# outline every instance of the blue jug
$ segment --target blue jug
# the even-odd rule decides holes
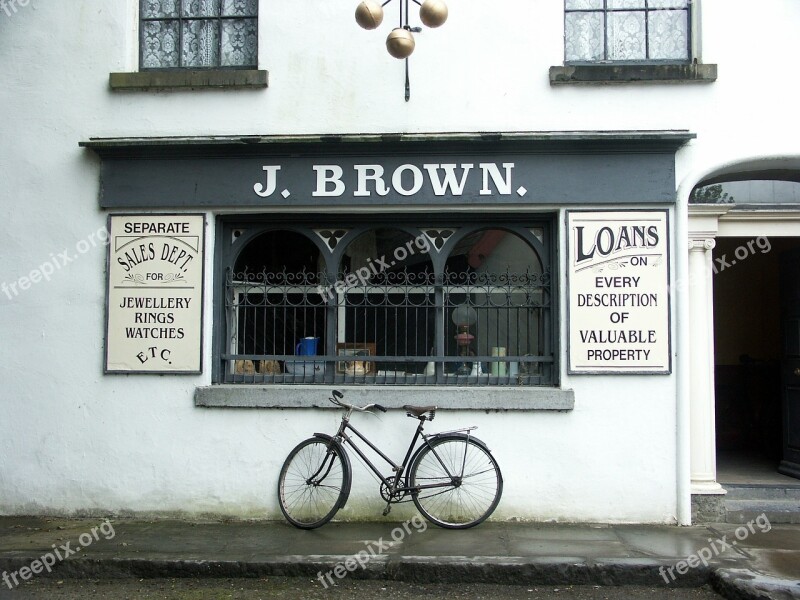
[[[313,356],[317,355],[317,346],[320,338],[316,337],[306,337],[301,339],[297,345],[295,354],[299,356]]]

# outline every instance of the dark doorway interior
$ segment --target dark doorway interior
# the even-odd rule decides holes
[[[777,473],[783,452],[782,443],[783,427],[781,373],[782,347],[780,257],[782,253],[800,247],[800,238],[718,238],[714,252],[714,303],[716,430],[718,479],[722,483],[779,483],[785,480],[796,482]]]

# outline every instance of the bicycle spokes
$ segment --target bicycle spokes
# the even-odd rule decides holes
[[[428,448],[424,449],[413,466],[411,474],[412,486],[418,488],[414,495],[414,500],[417,507],[429,520],[443,527],[464,528],[476,525],[489,516],[497,505],[502,489],[502,476],[494,459],[486,449],[474,441],[467,438],[454,436],[433,440]]]
[[[295,448],[284,463],[279,480],[279,497],[281,509],[287,519],[296,526],[306,528],[318,527],[331,519],[343,502],[345,483],[349,481],[350,474],[337,447],[316,437],[303,442]]]

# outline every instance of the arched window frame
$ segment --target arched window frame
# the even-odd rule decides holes
[[[303,223],[287,215],[283,218],[270,217],[269,222],[242,218],[220,219],[217,228],[219,242],[216,260],[217,284],[215,291],[214,364],[213,379],[215,383],[292,383],[406,385],[558,385],[557,316],[558,312],[554,222],[551,216],[532,215],[500,218],[494,221],[466,217],[449,221],[439,219],[417,225],[409,216],[399,220],[384,219],[350,225],[345,220],[328,222],[323,227],[311,222]],[[495,377],[489,372],[476,376],[455,377],[447,373],[456,359],[446,349],[453,332],[450,316],[453,308],[446,300],[452,283],[445,280],[445,266],[450,255],[462,240],[477,232],[496,229],[502,230],[521,238],[538,257],[544,271],[543,277],[536,285],[541,288],[543,338],[536,362],[541,368],[537,376],[521,377],[504,369],[505,377]],[[347,310],[345,297],[363,290],[357,285],[347,285],[341,266],[350,244],[369,230],[392,229],[404,232],[412,239],[424,238],[430,246],[429,256],[433,270],[431,283],[435,300],[435,356],[419,356],[420,361],[433,364],[435,369],[404,376],[378,376],[377,359],[363,361],[361,370],[343,372],[341,352],[342,319]],[[259,235],[278,230],[289,231],[303,235],[314,243],[324,258],[324,270],[319,279],[306,282],[303,292],[310,297],[324,290],[340,290],[328,296],[328,301],[314,306],[325,313],[325,333],[319,336],[322,342],[312,365],[322,367],[308,373],[306,365],[298,374],[260,372],[258,367],[237,371],[232,366],[238,360],[293,361],[293,357],[286,355],[259,356],[255,355],[233,356],[231,344],[231,320],[226,308],[231,269],[245,246]],[[492,363],[481,360],[481,366],[488,372]],[[453,232],[444,238],[435,235],[444,230]],[[387,352],[385,360],[393,360]]]

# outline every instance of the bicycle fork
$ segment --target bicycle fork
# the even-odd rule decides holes
[[[315,487],[320,486],[332,469],[334,462],[335,452],[330,446],[325,458],[320,465],[319,469],[306,480],[306,485],[314,485]],[[324,469],[324,474],[318,478],[318,477]]]

